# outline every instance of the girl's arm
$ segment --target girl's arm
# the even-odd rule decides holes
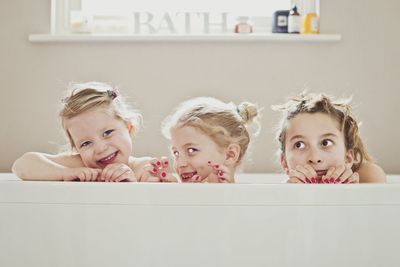
[[[371,162],[363,162],[359,169],[358,170],[360,183],[386,183],[386,175],[382,168],[379,166]]]
[[[12,169],[13,173],[23,180],[71,180],[75,178],[73,177],[79,168],[81,170],[84,165],[79,155],[68,155],[64,154],[52,155],[43,153],[35,152],[27,152],[14,162]]]

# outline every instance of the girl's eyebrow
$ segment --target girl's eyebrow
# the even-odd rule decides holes
[[[321,138],[332,137],[336,138],[339,136],[333,133],[327,133],[325,134],[324,134],[320,136]],[[296,135],[292,137],[291,137],[289,141],[292,141],[296,139],[302,139],[306,138],[302,135]]]
[[[302,135],[296,135],[292,137],[291,137],[289,141],[293,141],[295,139],[301,139],[306,138]]]
[[[199,144],[191,143],[187,143],[182,147],[196,146]]]
[[[333,137],[337,138],[338,136],[336,134],[332,133],[327,133],[322,135],[321,134],[321,138],[329,137]]]
[[[191,143],[187,143],[185,144],[181,147],[186,148],[192,146],[196,146],[199,144]],[[176,150],[176,147],[172,146],[171,149],[172,150]]]

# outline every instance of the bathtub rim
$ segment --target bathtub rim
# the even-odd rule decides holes
[[[75,205],[124,205],[147,206],[394,206],[400,206],[400,184],[313,184],[309,185],[287,184],[232,184],[226,185],[218,184],[136,183],[75,183],[31,181],[19,182],[2,180],[0,184],[0,204],[34,204]]]

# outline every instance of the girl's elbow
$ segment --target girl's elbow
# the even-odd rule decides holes
[[[25,180],[26,178],[25,174],[22,169],[21,166],[20,162],[20,158],[15,161],[14,162],[12,166],[11,170],[15,175],[21,179]]]
[[[29,167],[29,163],[32,159],[32,158],[36,157],[36,153],[34,152],[25,152],[21,157],[14,161],[14,162],[11,169],[14,174],[18,177],[23,180],[27,180],[28,178],[27,174],[28,172]]]

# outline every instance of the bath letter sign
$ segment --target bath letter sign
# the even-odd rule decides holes
[[[182,12],[157,14],[149,12],[133,12],[134,34],[179,34],[202,33],[227,33],[227,19],[228,13],[226,12],[219,13],[201,12]]]

